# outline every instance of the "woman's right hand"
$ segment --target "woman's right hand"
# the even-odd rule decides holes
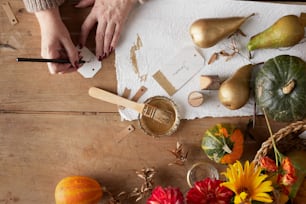
[[[70,64],[48,63],[48,67],[51,74],[56,74],[56,73],[60,74],[72,72],[77,70],[79,66],[78,61],[79,63],[79,56],[78,51],[76,47],[73,43],[71,39],[70,35],[66,27],[62,21],[60,15],[58,8],[49,9],[40,11],[35,13],[39,23],[41,31],[41,56],[44,58],[57,59],[61,59],[69,58]]]
[[[81,45],[85,45],[88,36],[92,29],[97,25],[96,30],[96,56],[100,61],[106,57],[108,57],[115,48],[118,42],[121,31],[127,19],[130,12],[135,4],[136,4],[137,0],[82,0],[74,7],[81,8],[93,5],[93,7],[81,27],[80,42]]]

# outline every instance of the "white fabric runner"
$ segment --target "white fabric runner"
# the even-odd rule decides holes
[[[199,107],[192,107],[188,104],[187,99],[190,92],[195,91],[200,91],[200,85],[199,83],[200,75],[218,75],[223,79],[227,78],[242,66],[249,63],[246,47],[248,41],[250,37],[262,31],[274,23],[276,20],[285,15],[292,14],[299,16],[301,12],[306,12],[306,6],[302,5],[292,5],[272,3],[265,3],[246,1],[214,0],[151,0],[146,3],[137,7],[131,14],[123,32],[118,46],[115,51],[116,57],[115,62],[118,85],[117,89],[118,94],[122,94],[125,88],[131,89],[130,99],[142,85],[148,89],[138,102],[144,102],[147,98],[158,95],[169,96],[152,77],[155,72],[185,46],[194,45],[189,34],[189,27],[194,21],[200,18],[230,17],[233,16],[247,16],[253,13],[257,14],[248,20],[241,26],[241,30],[248,36],[246,37],[239,35],[233,38],[225,39],[209,49],[200,49],[206,61],[205,65],[197,75],[193,77],[190,81],[171,97],[178,106],[180,114],[182,119],[191,119],[207,117],[244,116],[253,115],[254,100],[251,97],[249,101],[243,108],[236,110],[230,110],[226,108],[218,101],[218,91],[203,91],[205,98],[205,102]],[[306,43],[301,43],[289,49],[271,49],[255,51],[255,55],[251,62],[254,63],[263,62],[271,58],[281,54],[285,54],[294,55],[306,60]],[[241,55],[237,55],[227,62],[223,56],[212,64],[207,65],[208,60],[214,52],[225,50],[230,53],[229,47],[233,39],[238,42],[238,45]],[[128,120],[132,120],[137,119],[137,113],[129,109],[119,110],[122,118]],[[135,73],[135,68],[132,62],[130,50],[133,46],[138,68],[138,74]],[[141,41],[140,45],[136,46],[138,36]]]

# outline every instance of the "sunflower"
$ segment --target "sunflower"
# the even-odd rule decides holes
[[[251,200],[262,201],[260,202],[270,203],[273,201],[271,196],[267,193],[273,191],[272,182],[268,180],[266,182],[267,175],[261,173],[262,170],[259,166],[256,170],[253,162],[246,161],[243,168],[242,164],[238,161],[227,168],[226,172],[222,173],[229,180],[219,185],[226,187],[231,190],[235,193],[234,204],[251,204]]]

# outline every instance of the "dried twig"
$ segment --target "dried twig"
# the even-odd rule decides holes
[[[172,150],[168,150],[175,156],[175,161],[168,164],[169,165],[174,165],[174,164],[182,166],[187,161],[188,151],[185,153],[183,147],[181,143],[177,142],[176,149]]]
[[[108,196],[109,197],[107,203],[110,204],[122,204],[123,201],[128,199],[128,194],[125,192],[121,192],[117,195],[113,195],[106,187],[103,187],[103,192],[105,192]]]
[[[150,194],[153,189],[153,183],[154,185],[153,179],[156,172],[154,168],[144,168],[140,171],[136,171],[137,176],[143,180],[143,183],[140,188],[136,188],[130,193],[130,197],[136,197],[136,202],[140,201],[141,200],[147,196],[149,194]]]
[[[231,59],[236,55],[238,54],[241,55],[236,41],[234,40],[232,40],[230,44],[231,45],[227,47],[229,48],[231,52],[230,53],[224,50],[222,50],[218,52],[213,53],[208,62],[208,64],[211,64],[216,61],[219,57],[220,56],[226,57],[225,61],[229,61]]]
[[[113,195],[109,192],[108,192],[110,196],[109,201],[108,199],[108,204],[122,204],[124,200],[126,200],[128,198],[128,194],[125,192],[121,192],[117,195],[115,196]]]

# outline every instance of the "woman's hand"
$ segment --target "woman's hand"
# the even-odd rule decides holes
[[[94,4],[92,9],[90,13],[85,20],[81,28],[80,45],[85,45],[88,35],[97,23],[96,38],[95,36],[96,44],[96,55],[99,60],[101,60],[108,56],[115,48],[119,39],[120,33],[125,22],[128,16],[130,11],[137,0],[82,0],[74,7],[80,8],[89,6]]]
[[[66,27],[62,21],[59,12],[58,8],[53,8],[51,9],[43,10],[35,13],[36,16],[40,25],[41,31],[41,56],[44,58],[58,59],[61,58],[69,58],[71,64],[48,63],[48,67],[51,74],[59,73],[60,74],[72,72],[78,69],[79,56],[78,51],[72,41],[69,33]]]

